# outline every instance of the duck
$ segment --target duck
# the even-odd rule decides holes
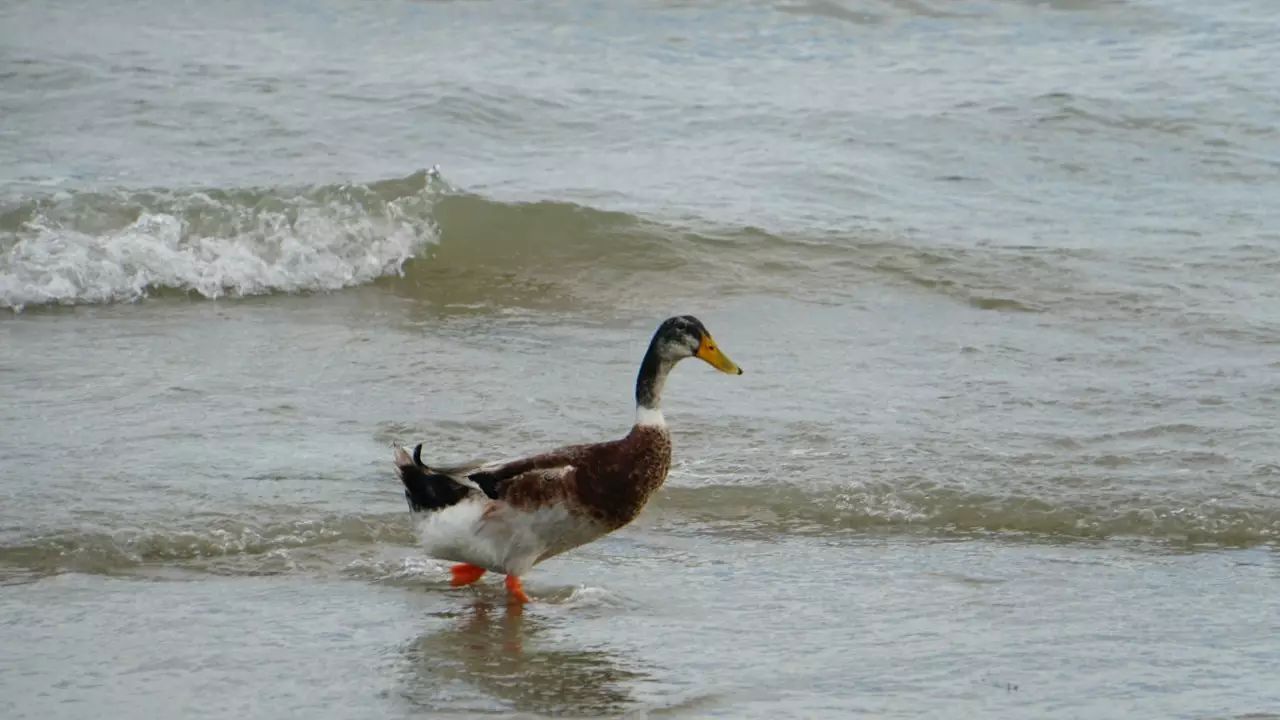
[[[616,531],[634,520],[668,475],[672,456],[671,437],[661,409],[661,398],[666,379],[676,364],[687,358],[699,358],[724,374],[741,375],[744,371],[722,352],[703,323],[689,314],[666,319],[657,328],[642,359],[635,384],[635,423],[624,437],[601,442],[572,445],[513,459],[448,467],[423,462],[421,442],[410,453],[398,444],[394,447],[394,460],[419,542],[429,557],[452,562],[450,585],[457,588],[477,582],[487,571],[504,575],[509,602],[522,605],[531,601],[520,580],[535,565]]]

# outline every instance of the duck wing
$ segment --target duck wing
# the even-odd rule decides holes
[[[515,488],[521,488],[516,494],[523,500],[559,494],[573,474],[575,464],[586,458],[597,445],[574,445],[517,459],[491,463],[475,462],[445,467],[428,466],[421,459],[422,444],[414,448],[412,456],[401,447],[395,447],[395,460],[410,508],[416,512],[428,512],[452,506],[474,494],[482,494],[490,499],[508,499]]]
[[[517,488],[530,489],[534,486],[550,483],[563,483],[572,475],[576,465],[580,465],[597,445],[574,445],[514,460],[477,466],[467,471],[465,478],[492,499],[506,499]]]

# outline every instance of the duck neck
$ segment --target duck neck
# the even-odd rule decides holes
[[[649,425],[666,426],[660,407],[662,390],[668,374],[674,363],[661,357],[657,349],[656,337],[644,357],[637,377],[635,394],[637,410],[636,425]]]

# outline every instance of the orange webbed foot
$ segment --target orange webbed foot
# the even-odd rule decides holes
[[[464,563],[452,566],[451,571],[452,578],[450,584],[454,587],[460,587],[474,583],[482,577],[486,571],[484,568]]]
[[[529,597],[524,591],[520,579],[514,575],[506,575],[505,584],[508,591],[509,599],[520,604],[527,603],[531,601]]]

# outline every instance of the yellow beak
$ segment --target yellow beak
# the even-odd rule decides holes
[[[730,374],[741,375],[744,371],[720,351],[710,334],[703,334],[696,356],[722,372]]]

